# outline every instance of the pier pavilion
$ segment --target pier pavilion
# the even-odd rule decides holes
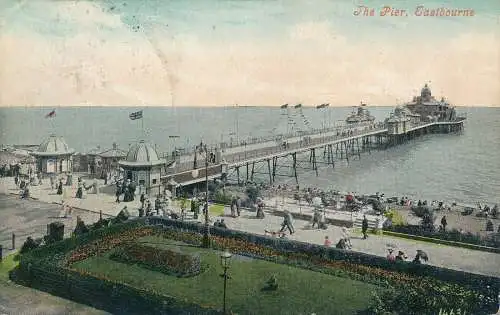
[[[125,159],[118,161],[118,165],[124,170],[124,179],[129,180],[145,187],[146,193],[150,193],[153,188],[155,187],[161,191],[161,183],[160,179],[166,165],[166,160],[159,158],[158,154],[154,146],[142,140],[131,146]]]
[[[36,158],[36,169],[44,174],[58,174],[72,171],[72,156],[75,152],[74,150],[69,148],[63,137],[51,135],[41,143],[36,151],[30,153]]]

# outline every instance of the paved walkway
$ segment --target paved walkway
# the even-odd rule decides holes
[[[389,246],[403,250],[410,258],[414,257],[417,249],[421,249],[428,253],[430,260],[429,264],[455,269],[496,276],[500,277],[500,255],[492,253],[434,244],[401,239],[385,236],[372,235],[366,240],[361,240],[357,234],[352,236],[353,250],[368,253],[385,257]],[[255,212],[243,211],[241,217],[235,218],[225,217],[228,227],[232,229],[246,231],[258,234],[264,234],[264,230],[279,230],[282,221],[282,217],[272,215],[268,213],[263,220],[255,219]],[[70,187],[66,200],[70,205],[98,213],[101,209],[104,215],[115,215],[124,207],[123,203],[118,204],[114,203],[115,197],[108,194],[93,195],[89,194],[83,199],[74,199],[75,187]],[[289,238],[317,244],[323,244],[324,238],[327,234],[335,245],[341,235],[341,227],[331,226],[326,230],[312,230],[308,228],[310,222],[301,220],[295,220],[296,233]],[[32,187],[31,192],[32,196],[43,202],[54,203],[61,202],[61,196],[52,194],[51,188],[43,185]],[[14,186],[13,178],[0,178],[0,193],[9,194],[18,192]],[[139,200],[126,204],[132,215],[136,215],[139,204]],[[288,204],[289,209],[293,212],[299,209],[293,209],[293,205]],[[14,220],[10,224],[23,224],[23,222]],[[225,210],[226,217],[230,212],[227,206]],[[4,216],[0,210],[0,215],[4,221]]]

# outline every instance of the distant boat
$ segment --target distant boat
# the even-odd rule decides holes
[[[362,102],[361,103],[361,104],[353,110],[352,114],[347,117],[346,122],[346,123],[350,124],[365,123],[373,123],[375,119],[375,117],[371,115],[370,115],[369,111],[365,108],[366,104]]]
[[[293,107],[295,108],[301,108],[302,106],[302,104],[298,104]]]
[[[288,108],[288,104],[283,104],[285,105],[281,105],[281,107],[279,108],[284,109]]]
[[[319,109],[320,109],[328,107],[330,105],[327,103],[323,103],[325,104],[317,105],[316,108]]]

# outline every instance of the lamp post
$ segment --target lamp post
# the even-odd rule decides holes
[[[221,254],[220,259],[221,257],[221,266],[223,267],[224,273],[220,276],[224,278],[223,303],[223,314],[226,314],[226,297],[227,279],[230,278],[227,272],[230,266],[230,261],[232,256],[231,252],[230,254],[227,250],[225,252]]]
[[[200,153],[203,152],[205,153],[205,173],[206,189],[205,194],[206,192],[205,201],[205,209],[204,207],[205,215],[205,226],[202,244],[204,248],[210,248],[210,234],[209,230],[210,226],[209,225],[208,202],[209,187],[208,182],[208,153],[206,145],[205,144],[202,148],[200,145],[199,149]],[[196,178],[199,174],[197,169],[193,169],[191,175],[192,173],[193,178]]]

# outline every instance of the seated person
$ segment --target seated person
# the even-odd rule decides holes
[[[403,253],[405,252],[399,251],[397,256],[395,258],[396,261],[405,261],[408,257]]]
[[[393,254],[393,249],[388,249],[389,253],[388,252],[387,258],[389,261],[393,262],[397,259],[396,258]]]
[[[345,239],[340,239],[338,243],[336,244],[336,248],[341,249],[348,249],[347,243],[346,243]]]
[[[220,224],[219,222],[219,227],[222,228],[227,228],[227,226],[224,221],[224,219],[221,219]]]
[[[332,241],[330,241],[328,236],[325,236],[324,245],[324,246],[329,247],[330,247],[332,243],[330,242]]]

